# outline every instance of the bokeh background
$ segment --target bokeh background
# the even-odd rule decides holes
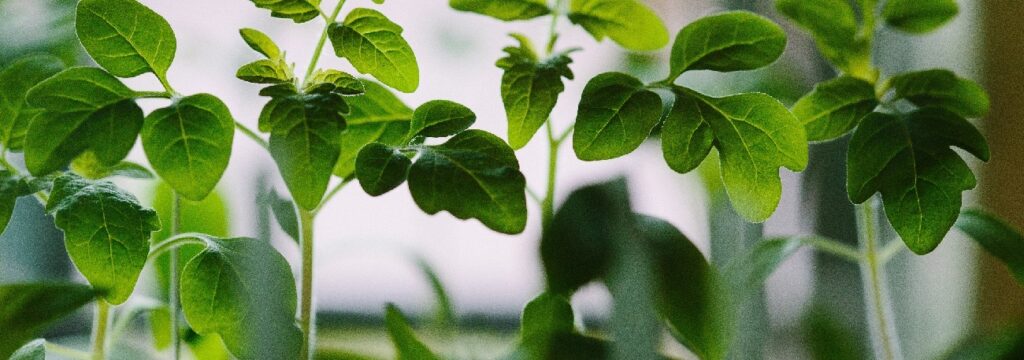
[[[353,185],[342,192],[318,217],[315,265],[321,344],[327,351],[364,353],[385,358],[392,357],[382,324],[384,304],[391,301],[428,327],[438,299],[423,266],[431,268],[446,290],[459,319],[458,337],[426,336],[432,342],[459,358],[488,359],[505,352],[514,341],[521,307],[542,290],[543,280],[538,254],[539,208],[531,204],[531,224],[521,236],[496,235],[475,221],[459,221],[446,213],[428,216],[415,206],[405,187],[373,199]],[[763,225],[743,225],[713,187],[706,187],[699,173],[679,175],[668,169],[655,140],[623,159],[585,164],[568,151],[561,152],[557,197],[561,199],[577,186],[623,175],[629,180],[636,209],[671,221],[717,263],[763,236],[819,233],[855,244],[854,221],[843,183],[845,142],[812,145],[811,167],[801,175],[782,171],[785,189],[781,206],[773,218]],[[1024,29],[1024,3],[1018,0],[958,0],[962,12],[951,24],[934,33],[915,37],[884,31],[878,37],[877,62],[887,75],[915,69],[946,68],[982,83],[992,96],[993,110],[982,124],[993,150],[993,161],[980,167],[981,187],[967,195],[968,206],[984,206],[1024,229]],[[936,252],[923,257],[902,253],[888,268],[899,332],[907,359],[934,359],[965,339],[1024,326],[1024,292],[1003,267],[954,231]],[[858,267],[805,249],[785,263],[767,282],[763,303],[752,314],[749,334],[742,342],[751,352],[770,359],[833,359],[869,353]],[[416,93],[399,95],[412,106],[438,98],[465,104],[478,114],[477,127],[504,135],[506,122],[499,89],[501,70],[493,65],[516,31],[540,40],[546,36],[548,20],[507,23],[449,9],[446,0],[389,0],[379,9],[403,27],[421,66],[421,86]],[[246,0],[141,0],[170,21],[178,40],[177,56],[168,76],[180,93],[212,93],[225,100],[237,120],[253,127],[265,100],[257,96],[258,87],[235,79],[236,68],[258,58],[238,36],[238,28],[251,27],[268,33],[301,69],[308,63],[323,25],[319,19],[303,24],[272,18]],[[672,33],[701,16],[728,9],[747,9],[778,20],[791,35],[785,58],[765,70],[727,74],[697,72],[684,77],[683,82],[711,94],[761,90],[791,103],[817,82],[835,75],[805,36],[780,17],[769,0],[646,0],[661,16]],[[287,193],[268,154],[245,137],[236,136],[232,160],[214,198],[185,208],[206,231],[268,239],[298,268],[298,248],[275,223],[266,203],[272,189]],[[44,52],[60,55],[68,64],[91,64],[74,37],[74,0],[0,0],[0,67],[25,54]],[[20,199],[10,226],[0,239],[0,283],[80,278],[66,257],[60,233],[32,198]],[[583,47],[572,66],[577,80],[568,82],[552,117],[558,129],[571,125],[585,81],[600,73],[617,69],[651,81],[667,71],[668,51],[630,54],[610,42],[598,43],[580,29],[563,20],[559,47]],[[573,300],[586,325],[599,330],[609,314],[611,301],[605,288],[593,285]],[[533,189],[544,188],[547,144],[536,140],[518,153],[523,171]],[[50,336],[81,344],[87,342],[90,314],[87,310],[54,328]],[[151,181],[117,180],[156,208],[169,208],[167,191]],[[163,296],[153,275],[141,282],[138,300]],[[142,76],[127,83],[138,90],[161,88],[152,76]],[[320,66],[355,72],[327,50]],[[367,0],[351,0],[345,8],[378,6]],[[138,358],[129,339],[119,356]],[[161,105],[160,100],[142,100],[147,111]],[[140,146],[130,159],[145,163]],[[667,350],[685,357],[681,349]]]

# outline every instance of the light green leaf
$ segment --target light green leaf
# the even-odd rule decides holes
[[[102,164],[96,156],[94,152],[88,151],[73,160],[69,167],[73,172],[86,178],[95,180],[113,177],[122,177],[138,179],[152,179],[155,177],[152,171],[144,166],[130,161],[123,161],[113,165],[108,165]]]
[[[61,169],[86,150],[93,150],[100,162],[107,165],[117,164],[126,156],[133,146],[143,122],[143,112],[133,100],[135,93],[116,78],[101,69],[80,67],[68,69],[40,83],[29,91],[27,98],[30,105],[43,109],[31,122],[25,140],[25,160],[29,171],[37,175],[44,175]]]
[[[946,24],[958,14],[959,10],[956,0],[888,0],[883,8],[882,15],[888,25],[906,32],[918,34],[930,32]]]
[[[692,170],[691,165],[699,163],[700,154],[707,150],[708,128],[714,137],[714,145],[720,153],[722,177],[727,193],[738,213],[749,221],[762,222],[773,213],[781,197],[780,167],[785,167],[793,171],[802,171],[808,163],[808,149],[805,131],[797,119],[777,100],[767,95],[758,93],[741,94],[719,98],[712,98],[678,86],[675,91],[676,99],[673,109],[664,126],[668,131],[663,133],[663,148],[670,165],[676,170]],[[677,149],[688,151],[688,156],[675,159],[669,156]],[[698,129],[684,131],[676,129]],[[690,141],[683,137],[694,137]]]
[[[548,119],[560,95],[564,90],[563,77],[572,80],[574,76],[568,65],[573,61],[569,56],[570,51],[558,53],[543,61],[538,60],[532,45],[526,37],[518,34],[512,34],[520,43],[520,47],[508,47],[503,50],[509,55],[498,61],[497,66],[505,70],[502,80],[501,90],[508,121],[508,140],[513,149],[519,149],[525,146],[540,128]]]
[[[408,176],[412,162],[409,158],[398,149],[379,143],[372,143],[362,148],[358,156],[356,164],[356,176],[365,192],[372,196],[379,196],[392,190],[405,182]]]
[[[743,11],[723,13],[702,18],[684,27],[678,34],[672,49],[670,80],[676,80],[684,71],[695,70],[711,70],[725,72],[757,69],[769,65],[780,57],[786,46],[786,37],[783,29],[770,20],[755,14]]]
[[[472,12],[493,17],[500,20],[506,21],[527,20],[552,13],[545,0],[450,0],[449,4],[454,9],[462,11]]]
[[[31,119],[38,114],[41,110],[33,108],[26,102],[26,95],[30,88],[64,69],[64,65],[60,59],[49,55],[35,55],[20,59],[11,64],[0,73],[0,143],[10,150],[20,150],[24,145],[24,139]]]
[[[361,96],[347,98],[352,110],[346,117],[348,124],[353,125],[368,123],[397,122],[407,122],[411,121],[414,111],[404,103],[389,89],[378,83],[370,81],[363,81],[365,88],[365,93]]]
[[[873,85],[865,81],[849,76],[843,76],[826,82],[820,83],[809,93],[797,101],[792,108],[792,112],[803,125],[807,133],[808,141],[825,141],[838,138],[855,128],[862,118],[873,111],[878,105]]]
[[[316,18],[320,15],[319,6],[322,0],[250,0],[259,8],[270,10],[272,17],[290,19],[297,23],[303,23]]]
[[[983,160],[989,160],[989,148],[982,134],[966,120],[952,112],[936,108],[927,108],[899,117],[877,113],[871,114],[861,122],[850,141],[847,162],[847,190],[853,203],[864,203],[876,192],[881,192],[886,215],[896,231],[911,250],[922,255],[930,252],[937,247],[959,216],[962,203],[961,193],[976,186],[976,178],[967,164],[951,147],[956,146]]]
[[[548,339],[555,333],[571,333],[575,331],[574,312],[568,299],[564,296],[546,292],[535,298],[528,303],[523,311],[521,322],[520,337],[522,342],[527,343],[541,339]]]
[[[638,0],[572,0],[568,17],[575,24],[582,26],[596,39],[600,41],[607,37],[629,50],[642,51],[656,50],[666,45],[669,40],[668,31],[656,13]]]
[[[460,104],[451,101],[443,100],[435,100],[426,103],[417,108],[414,112],[410,127],[409,138],[417,136],[434,137],[446,137],[454,135],[468,129],[476,120],[476,115],[468,108]]]
[[[987,94],[981,86],[974,82],[957,76],[951,71],[938,69],[934,69],[897,75],[890,80],[897,99],[905,99],[920,107],[927,107],[932,106],[945,108],[967,118],[975,118],[984,117],[988,112],[990,105],[990,100]]]
[[[20,348],[11,355],[9,360],[45,360],[46,356],[45,341],[42,339],[36,339],[26,344]]]
[[[174,58],[176,49],[176,38],[168,22],[158,14],[135,0],[82,0],[78,6],[76,26],[78,36],[83,46],[98,64],[114,75],[120,77],[132,77],[148,72],[153,72],[158,78],[164,78]]]
[[[329,35],[337,56],[348,59],[359,72],[371,75],[385,84],[400,91],[409,93],[415,91],[419,85],[419,69],[415,55],[406,40],[401,36],[403,29],[378,11],[364,8],[359,8],[350,12],[343,24],[335,23],[330,25]]]
[[[202,335],[219,335],[233,355],[240,359],[285,359],[294,358],[301,348],[302,334],[294,321],[297,294],[293,277],[288,263],[270,244],[255,239],[245,238],[222,239],[205,236],[198,236],[207,247],[188,262],[181,274],[181,305],[186,318],[195,331]]]
[[[361,81],[350,74],[336,70],[326,70],[318,69],[310,78],[304,88],[304,92],[309,93],[324,93],[335,92],[342,95],[360,95],[366,92],[365,86]]]
[[[264,55],[269,59],[276,59],[282,57],[282,53],[274,41],[266,34],[258,30],[250,28],[240,29],[240,34],[244,41],[254,50]]]
[[[262,59],[242,66],[236,73],[236,77],[241,80],[252,83],[263,84],[273,84],[292,83],[293,77],[291,70],[281,57],[273,60],[267,59]]]
[[[55,180],[46,209],[53,214],[56,226],[63,231],[68,254],[83,276],[96,288],[107,290],[104,299],[114,305],[125,302],[131,294],[148,257],[151,233],[160,229],[160,222],[154,210],[142,207],[134,196],[105,181],[88,181],[74,175],[62,175]]]
[[[23,177],[6,170],[0,170],[0,235],[4,232],[12,216],[16,203],[17,198],[23,196],[32,194],[34,192],[27,179]]]
[[[0,358],[8,358],[23,345],[38,336],[48,325],[70,314],[79,308],[91,302],[97,295],[96,291],[85,285],[66,283],[24,283],[0,285],[0,321],[0,329],[3,329],[3,336],[0,336]]]
[[[220,180],[230,160],[235,122],[226,105],[213,95],[200,94],[183,98],[168,107],[157,110],[147,116],[141,134],[142,142],[147,158],[161,178],[186,199],[196,201],[204,199],[214,188]]]
[[[831,62],[847,73],[864,79],[871,67],[869,44],[856,36],[859,28],[855,12],[848,0],[776,0],[776,6],[779,11],[811,34],[823,55]]]
[[[628,75],[620,73],[604,73],[589,81],[583,92],[578,112],[573,139],[573,148],[578,158],[588,161],[612,159],[632,152],[644,142],[658,123],[662,112],[661,98],[653,92],[646,89],[642,82]]]
[[[409,188],[416,203],[424,211],[432,215],[445,210],[460,219],[476,218],[493,230],[508,234],[516,234],[524,231],[526,223],[525,178],[519,170],[519,165],[512,149],[498,137],[480,130],[468,130],[457,135],[440,145],[423,147],[409,174]]]
[[[998,218],[993,215],[977,209],[969,209],[962,212],[956,223],[957,228],[970,236],[984,248],[987,252],[1001,260],[1011,271],[1019,282],[1024,284],[1024,235],[1005,221]]]
[[[434,354],[424,343],[419,340],[404,316],[396,306],[392,304],[388,304],[386,310],[386,324],[389,335],[396,349],[398,360],[440,360],[441,358]]]

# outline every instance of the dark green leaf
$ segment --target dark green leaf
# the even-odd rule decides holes
[[[379,196],[392,190],[406,181],[412,164],[410,159],[398,149],[379,143],[373,143],[363,147],[358,156],[356,164],[356,176],[365,192],[372,196]]]
[[[396,349],[398,360],[440,360],[441,358],[436,355],[422,342],[418,339],[405,318],[398,308],[392,304],[388,304],[386,311],[386,323],[389,335]]]
[[[309,21],[316,18],[320,15],[319,7],[321,0],[250,0],[259,8],[270,10],[273,17],[290,19],[297,23],[301,23]]]
[[[976,118],[985,116],[989,110],[990,104],[989,97],[981,86],[972,81],[958,77],[952,71],[935,69],[897,75],[890,80],[897,99],[905,99],[920,107],[927,107],[932,106],[945,108],[967,118]]]
[[[131,295],[149,254],[151,233],[160,228],[160,222],[154,210],[142,207],[134,196],[105,181],[88,181],[74,175],[62,175],[56,179],[46,207],[48,212],[53,213],[56,226],[63,231],[68,254],[81,273],[95,288],[107,290],[105,300],[116,305],[124,302]]]
[[[519,170],[519,165],[512,149],[498,137],[480,130],[468,130],[457,135],[440,145],[423,147],[409,174],[409,188],[415,201],[421,209],[429,214],[435,214],[445,209],[459,219],[475,218],[491,229],[502,233],[515,234],[523,231],[526,224],[525,178]]]
[[[456,10],[472,12],[493,17],[497,19],[505,21],[526,20],[542,16],[551,13],[545,0],[450,0],[449,5]]]
[[[174,58],[176,49],[176,39],[172,29],[165,19],[150,9],[134,0],[82,0],[78,6],[76,26],[78,36],[83,46],[98,64],[114,75],[120,77],[133,77],[146,72],[151,72],[163,79]]]
[[[45,360],[46,356],[45,341],[42,339],[36,339],[26,344],[12,354],[9,360]]]
[[[512,34],[520,43],[520,47],[508,47],[503,50],[509,54],[498,61],[497,66],[505,70],[502,80],[502,97],[508,120],[508,140],[513,149],[520,149],[526,145],[542,125],[546,122],[558,99],[559,94],[564,91],[563,77],[571,80],[574,76],[568,66],[572,61],[568,52],[559,53],[544,61],[539,61],[530,42],[524,35]]]
[[[434,137],[446,137],[454,135],[467,129],[476,121],[476,115],[468,108],[460,104],[454,102],[443,100],[435,100],[426,103],[417,108],[413,115],[408,138],[417,136]]]
[[[644,142],[657,124],[662,113],[661,97],[645,88],[642,82],[628,75],[620,73],[606,73],[593,78],[584,89],[579,108],[573,138],[573,148],[578,158],[588,161],[612,159],[632,152]]]
[[[352,125],[358,124],[402,121],[407,122],[411,121],[414,111],[405,104],[391,91],[378,83],[370,81],[363,81],[365,88],[365,92],[363,96],[352,97],[346,99],[350,104],[352,109],[346,118],[347,122]]]
[[[149,161],[161,178],[185,198],[194,201],[200,201],[210,193],[220,180],[230,160],[235,123],[228,108],[220,99],[208,94],[199,94],[180,99],[169,107],[156,110],[146,117],[141,134],[143,146]]]
[[[16,203],[17,198],[23,196],[32,194],[34,192],[27,179],[23,177],[6,170],[0,170],[0,235],[4,232],[12,216]]]
[[[28,170],[34,174],[44,175],[61,169],[86,150],[92,150],[102,164],[115,165],[125,157],[133,146],[143,123],[143,112],[133,100],[135,93],[116,78],[101,69],[80,67],[66,70],[40,83],[29,91],[27,98],[30,105],[44,110],[33,119],[29,127],[25,141],[25,159]]]
[[[854,10],[848,0],[818,0],[814,1],[800,0],[776,0],[777,9],[811,34],[820,50],[827,59],[844,71],[859,78],[865,78],[865,74],[871,70],[870,49],[867,42],[856,37],[859,27]]]
[[[410,46],[402,36],[403,29],[378,11],[359,7],[348,14],[344,24],[336,23],[330,25],[329,35],[337,56],[348,59],[359,72],[373,76],[385,84],[403,92],[413,92],[419,87],[419,70],[416,58]]]
[[[49,55],[36,55],[23,58],[11,64],[0,73],[0,143],[10,150],[20,150],[24,145],[24,141],[31,119],[41,111],[28,105],[25,98],[30,88],[61,71],[65,67],[60,59]]]
[[[299,226],[295,207],[293,202],[280,196],[275,190],[270,190],[268,201],[273,214],[280,228],[291,238],[297,243],[300,241]]]
[[[244,41],[254,50],[264,55],[269,59],[276,59],[282,57],[282,53],[274,41],[267,35],[259,30],[249,28],[240,29],[240,34]]]
[[[238,69],[236,73],[237,78],[247,82],[261,84],[275,84],[290,83],[294,80],[290,69],[283,59],[278,58],[276,59],[262,59],[245,65]]]
[[[568,16],[570,20],[586,29],[595,39],[600,40],[609,37],[618,44],[630,50],[641,51],[656,50],[666,45],[669,40],[669,34],[661,20],[653,10],[637,0],[572,0]]]
[[[325,70],[319,69],[312,75],[304,89],[305,93],[324,93],[335,92],[342,95],[359,95],[365,93],[365,86],[360,80],[349,74],[338,70]]]
[[[574,312],[568,299],[564,296],[545,292],[529,302],[524,309],[521,322],[520,337],[522,341],[528,343],[537,339],[549,339],[553,334],[562,333],[570,333],[575,331]]]
[[[814,89],[795,103],[791,111],[803,125],[810,141],[825,141],[835,139],[847,133],[855,127],[863,117],[872,112],[878,105],[873,85],[865,81],[849,76],[844,76],[816,85]]]
[[[240,359],[285,359],[294,358],[301,348],[302,334],[295,324],[296,299],[297,295],[294,280],[288,263],[270,244],[255,239],[245,238],[222,239],[205,236],[201,238],[206,244],[206,248],[188,262],[181,274],[181,299],[182,309],[189,323],[197,333],[204,335],[218,334],[233,354]]]
[[[1002,261],[1022,284],[1024,284],[1024,235],[1004,221],[992,215],[980,210],[973,209],[963,211],[956,223],[957,228],[969,235],[988,252]]]
[[[0,336],[0,358],[7,358],[28,341],[38,336],[49,325],[57,320],[66,316],[92,301],[98,295],[93,289],[85,285],[66,283],[27,283],[25,284],[10,284],[0,285],[0,329],[3,329],[3,336]]]
[[[958,14],[959,10],[956,0],[888,0],[883,8],[882,15],[889,26],[906,32],[919,34],[932,31],[946,24]]]
[[[847,162],[847,190],[853,203],[866,202],[874,193],[881,192],[886,215],[896,231],[911,250],[918,254],[926,254],[935,249],[958,218],[962,202],[961,193],[976,186],[976,178],[967,164],[951,147],[958,147],[985,161],[989,158],[989,148],[982,134],[970,123],[954,113],[936,108],[925,108],[901,117],[877,113],[871,114],[861,122],[850,141]]]
[[[409,121],[391,121],[356,124],[350,124],[342,133],[340,142],[341,146],[341,154],[334,170],[334,174],[343,178],[352,175],[356,168],[357,157],[363,147],[372,143],[379,143],[391,146],[403,146],[406,139],[409,127]]]
[[[694,70],[710,70],[726,72],[732,71],[751,70],[767,66],[779,58],[786,46],[786,37],[783,29],[770,20],[749,12],[737,11],[723,13],[702,18],[684,27],[678,34],[672,49],[670,80],[674,80],[685,71]]]
[[[1009,328],[1011,329],[1002,330],[995,334],[980,336],[971,336],[960,343],[941,359],[946,360],[1011,360],[1024,358],[1024,330],[1017,328]]]

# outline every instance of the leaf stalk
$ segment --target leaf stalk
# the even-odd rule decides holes
[[[302,254],[302,269],[300,315],[300,325],[303,335],[303,341],[299,358],[303,360],[311,359],[312,351],[315,345],[315,315],[313,311],[313,232],[314,214],[296,205],[296,209],[300,223],[300,239]]]
[[[871,328],[871,337],[875,354],[878,359],[891,360],[901,360],[902,356],[893,318],[893,313],[887,287],[884,265],[880,260],[878,245],[878,222],[879,214],[874,197],[866,202],[856,206],[858,230],[858,238],[863,256],[860,266],[863,280],[867,315]]]
[[[97,302],[97,310],[94,321],[92,348],[92,360],[105,360],[105,351],[108,325],[109,325],[109,318],[110,304],[100,298]]]

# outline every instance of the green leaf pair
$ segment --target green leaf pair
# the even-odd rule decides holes
[[[785,34],[779,26],[766,19],[748,12],[727,12],[698,20],[682,29],[673,46],[670,77],[659,84],[646,85],[631,76],[618,73],[606,73],[594,78],[587,84],[580,103],[572,145],[579,159],[591,161],[615,158],[635,151],[660,123],[664,157],[672,169],[681,173],[689,172],[703,162],[714,146],[721,153],[722,177],[728,194],[738,212],[750,221],[762,222],[773,213],[781,197],[780,166],[799,172],[807,165],[808,157],[805,131],[795,117],[777,100],[767,95],[753,93],[714,98],[681,86],[671,85],[682,74],[691,70],[735,71],[750,70],[769,65],[781,55],[786,43]],[[653,87],[670,88],[672,100],[664,117],[661,98],[653,91]]]
[[[41,340],[25,344],[40,334],[46,326],[72,313],[81,307],[93,301],[99,293],[88,286],[78,284],[42,283],[30,283],[28,284],[10,284],[0,285],[0,322],[0,329],[3,329],[3,336],[0,336],[0,358],[23,359],[35,359],[31,355],[38,354],[42,345]]]
[[[240,30],[240,34],[245,42],[254,50],[265,56],[267,58],[248,63],[237,70],[236,77],[244,81],[259,84],[289,84],[293,82],[295,77],[292,69],[286,61],[284,54],[268,35],[254,29],[246,28]]]
[[[540,60],[528,38],[520,34],[511,34],[519,43],[519,47],[508,47],[503,50],[509,55],[497,61],[497,66],[504,70],[501,87],[501,93],[508,120],[508,139],[512,148],[518,150],[525,146],[540,128],[548,119],[560,95],[564,90],[563,77],[572,81],[574,76],[568,65],[573,61],[568,55],[574,50],[557,53],[544,60]]]

